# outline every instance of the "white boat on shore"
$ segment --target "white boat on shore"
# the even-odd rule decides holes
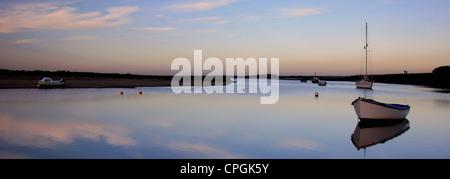
[[[56,80],[52,80],[52,79],[48,77],[46,77],[42,78],[42,79],[38,81],[38,83],[37,87],[52,87],[63,86],[65,84],[65,80],[64,79]]]
[[[392,104],[382,103],[371,99],[367,99],[359,97],[359,98],[355,100],[351,103],[353,106],[355,110],[358,117],[358,118],[363,119],[378,119],[385,120],[400,119],[404,119],[408,114],[410,110],[410,106],[408,105],[396,104]]]

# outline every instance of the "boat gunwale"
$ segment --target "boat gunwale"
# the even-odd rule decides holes
[[[381,106],[390,108],[400,110],[409,110],[410,108],[410,106],[409,105],[395,104],[387,103],[383,103],[376,101],[372,99],[359,98],[355,100],[350,104],[354,105],[354,103],[360,100],[361,101],[367,102],[373,104]],[[405,108],[398,108],[393,106],[389,106],[392,105],[402,106]]]

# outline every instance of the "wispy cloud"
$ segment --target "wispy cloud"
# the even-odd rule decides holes
[[[193,32],[198,33],[226,33],[229,31],[221,29],[220,30],[216,29],[202,29],[200,30],[196,30]]]
[[[32,39],[28,39],[18,40],[12,43],[17,44],[25,44],[34,43],[39,41],[39,39],[33,38]]]
[[[280,8],[272,10],[276,12],[281,16],[278,18],[288,18],[299,17],[303,17],[308,16],[315,15],[323,13],[323,11],[321,10],[310,8]]]
[[[184,19],[180,20],[180,22],[203,22],[217,24],[225,24],[231,22],[228,20],[223,20],[219,17],[199,17],[201,18]]]
[[[149,31],[168,31],[175,30],[178,28],[172,27],[142,27],[138,28],[132,28],[131,30]]]
[[[70,36],[72,37],[68,37],[59,39],[57,40],[68,41],[81,41],[90,40],[97,39],[100,37],[96,36]]]
[[[235,16],[235,17],[240,19],[244,21],[254,21],[259,20],[265,17],[261,16],[249,15],[237,14],[233,16]]]
[[[216,21],[215,24],[226,24],[231,22],[228,20],[218,20],[220,21]]]
[[[219,7],[226,6],[234,2],[239,1],[237,0],[198,0],[196,1],[192,1],[174,4],[161,8],[161,10],[167,10],[175,12],[190,12],[203,11],[217,8]]]
[[[139,10],[137,6],[130,6],[114,7],[106,9],[106,13],[98,12],[77,13],[77,8],[66,6],[68,4],[54,3],[18,3],[16,4],[12,4],[0,5],[2,9],[0,12],[0,33],[12,33],[26,30],[30,30],[34,31],[39,30],[56,29],[60,30],[85,29],[93,29],[115,27],[132,21],[128,15]]]
[[[240,35],[237,33],[230,33],[226,36],[231,37],[235,37]]]
[[[203,17],[199,18],[186,19],[180,20],[183,22],[193,22],[204,21],[208,21],[217,20],[221,18],[219,17]]]

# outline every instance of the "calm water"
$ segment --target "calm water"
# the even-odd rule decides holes
[[[280,80],[280,98],[277,104],[269,105],[259,105],[260,94],[173,94],[170,87],[155,87],[127,89],[0,89],[0,158],[240,158],[427,158],[450,158],[450,94],[436,92],[432,89],[418,86],[374,83],[374,90],[355,89],[354,82],[337,82],[329,81],[327,87],[321,87],[316,84]],[[407,104],[411,105],[411,111],[404,122],[387,126],[370,126],[360,125],[351,102],[359,96],[364,96],[384,102]],[[356,130],[361,135],[382,133],[380,137],[367,141],[372,145],[359,149],[351,139]],[[313,97],[315,92],[321,93],[318,98]],[[119,95],[122,90],[125,95]]]

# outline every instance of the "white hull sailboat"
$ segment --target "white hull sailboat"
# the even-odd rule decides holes
[[[365,51],[365,66],[366,66],[364,79],[363,79],[359,81],[355,81],[356,87],[357,88],[368,89],[372,89],[373,83],[373,81],[371,80],[369,80],[367,72],[367,56],[368,50],[367,33],[367,21],[366,24],[366,43],[364,47]]]
[[[363,79],[359,81],[355,81],[356,86],[357,88],[368,89],[372,89],[373,81],[368,80],[364,79]]]
[[[358,117],[358,118],[363,119],[378,119],[385,120],[400,119],[404,119],[408,114],[410,110],[410,105],[394,104],[382,103],[371,99],[367,99],[359,97],[359,98],[355,100],[351,103],[353,106]]]

